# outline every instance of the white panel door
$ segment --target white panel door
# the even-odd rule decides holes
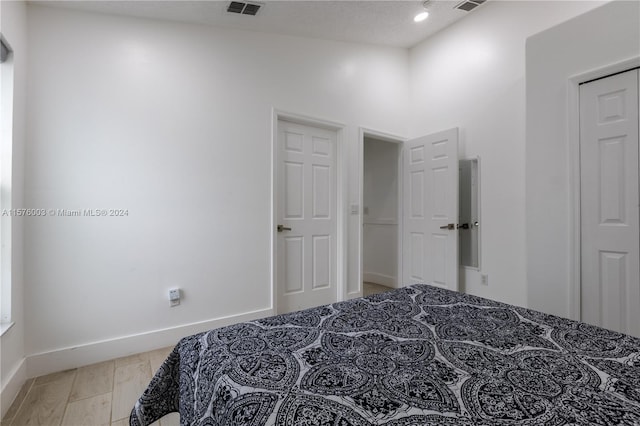
[[[580,85],[580,140],[581,200],[581,319],[585,322],[640,337],[640,276],[639,199],[638,100],[638,69]]]
[[[458,216],[458,129],[456,128],[404,142],[404,187],[403,276],[406,284],[413,283],[425,283],[458,291],[458,232],[456,227]]]
[[[336,240],[336,179],[335,156],[337,135],[335,131],[302,125],[280,120],[278,124],[277,171],[277,222],[283,229],[277,233],[276,272],[276,304],[278,313],[284,313],[335,302],[337,297],[336,274],[337,253]]]

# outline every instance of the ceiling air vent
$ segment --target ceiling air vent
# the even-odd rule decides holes
[[[227,9],[227,12],[255,16],[259,10],[262,6],[262,4],[258,3],[243,2],[231,1]]]
[[[474,9],[478,6],[485,2],[487,0],[467,0],[469,1],[464,1],[456,6],[454,7],[457,9],[463,10],[468,12]]]

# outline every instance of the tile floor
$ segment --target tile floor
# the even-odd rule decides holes
[[[387,287],[379,284],[367,282],[363,282],[363,296],[368,296],[372,294],[375,294],[393,290],[393,288]]]
[[[150,381],[152,376],[169,354],[173,347],[166,348],[108,361],[88,366],[39,377],[27,381],[2,421],[1,426],[24,426],[29,425],[52,426],[127,426],[131,409]],[[376,284],[364,282],[363,291],[365,296],[391,290],[391,288]],[[159,420],[153,426],[179,426],[179,414],[173,413]]]
[[[2,421],[2,426],[22,426],[31,425],[54,426],[127,426],[130,412],[134,404],[151,380],[152,375],[160,366],[173,348],[169,347],[157,350],[39,377],[27,381]],[[179,417],[177,413],[172,413],[159,420],[153,426],[179,426]]]

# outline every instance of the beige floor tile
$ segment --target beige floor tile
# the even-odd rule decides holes
[[[22,426],[31,425],[37,425],[56,426],[60,424],[71,389],[75,372],[74,375],[61,375],[57,380],[38,385],[38,378],[35,382],[25,399],[11,425],[18,425]]]
[[[172,347],[168,347],[149,352],[149,357],[151,365],[151,370],[154,375],[169,355],[173,349],[173,345]]]
[[[62,380],[67,380],[71,377],[75,376],[77,369],[71,369],[60,372],[53,373],[48,375],[37,377],[35,380],[34,385],[40,385],[57,381]]]
[[[111,398],[112,394],[110,392],[105,394],[79,400],[68,404],[65,413],[61,426],[106,426],[110,424],[111,408]]]
[[[367,296],[393,290],[393,288],[388,287],[378,284],[374,283],[364,282],[363,285],[363,296]]]
[[[170,413],[160,419],[160,426],[180,426],[180,418],[179,413]]]
[[[17,413],[20,406],[34,383],[35,379],[28,379],[22,387],[6,414],[2,421],[2,424],[9,424],[9,421],[14,418]]]
[[[107,361],[105,362],[96,364],[80,368],[77,371],[76,377],[69,400],[74,401],[107,393],[112,391],[113,387],[113,381],[115,365],[114,361]]]
[[[135,364],[141,363],[149,360],[149,351],[144,353],[136,354],[116,359],[115,362],[115,368],[121,367],[126,365]]]
[[[173,346],[144,353],[133,355],[80,368],[51,374],[27,381],[2,421],[0,426],[22,426],[32,425],[55,426],[68,425],[89,426],[128,426],[130,412],[136,401],[150,382],[152,376],[151,365],[156,371],[174,348]],[[154,426],[174,426],[179,424],[179,414],[173,413],[154,423]]]
[[[112,402],[112,421],[128,417],[136,401],[141,395],[148,385],[151,379],[151,371],[149,361],[133,364],[125,365],[115,369],[114,388]]]

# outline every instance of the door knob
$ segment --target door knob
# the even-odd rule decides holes
[[[446,225],[445,226],[441,226],[440,229],[445,229],[452,230],[456,229],[456,225],[452,223]]]
[[[277,225],[277,232],[289,231],[293,230],[289,227],[285,227],[282,225]]]
[[[457,229],[469,229],[469,224],[467,223],[465,223],[461,225],[459,224],[457,225]]]

